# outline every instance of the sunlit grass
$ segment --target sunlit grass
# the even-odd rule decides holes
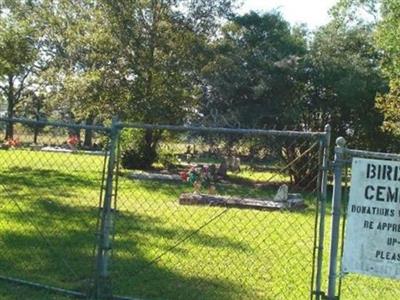
[[[284,173],[279,173],[279,171],[255,171],[249,168],[244,167],[239,171],[241,172],[234,172],[236,173],[230,172],[228,173],[231,177],[240,179],[249,180],[256,182],[278,182],[282,184],[285,183],[290,183],[290,176]]]
[[[272,212],[215,207],[181,206],[178,202],[179,194],[193,190],[188,183],[150,180],[134,180],[121,176],[119,183],[113,258],[111,266],[114,293],[145,299],[309,299],[314,231],[314,196],[303,194],[309,204],[309,208],[301,212],[276,211]],[[50,153],[18,150],[0,151],[0,270],[0,274],[85,292],[94,271],[93,247],[97,240],[96,227],[103,163],[103,157],[78,154]],[[217,184],[218,194],[265,198],[271,197],[276,191],[276,186],[257,188],[250,184]],[[0,286],[0,295],[13,294],[0,299],[63,299],[23,287],[12,289],[3,282]],[[239,174],[250,181],[260,177],[270,178],[275,173],[267,172],[253,175],[250,170],[244,170]],[[383,287],[378,299],[393,299],[394,291]],[[369,281],[349,281],[360,283],[367,288]],[[376,299],[374,294],[363,299]],[[284,182],[288,177],[277,175]]]

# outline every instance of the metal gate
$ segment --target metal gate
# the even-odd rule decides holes
[[[400,298],[400,290],[398,280],[385,279],[363,275],[355,274],[348,274],[343,272],[342,263],[344,243],[344,236],[346,228],[347,206],[350,187],[349,181],[352,170],[352,162],[354,158],[359,158],[376,159],[390,161],[400,161],[400,155],[394,154],[374,152],[346,148],[346,141],[342,138],[338,138],[336,142],[335,154],[335,158],[333,166],[334,174],[334,188],[332,206],[332,217],[330,242],[329,273],[328,280],[327,299],[341,299],[345,300],[352,299],[383,299],[387,300]]]
[[[67,295],[82,297],[92,294],[98,273],[95,261],[96,246],[101,238],[98,222],[104,191],[106,175],[106,166],[110,156],[110,132],[107,128],[96,126],[88,126],[55,122],[40,122],[25,120],[1,120],[0,125],[2,133],[12,125],[13,137],[9,137],[1,144],[0,157],[0,241],[1,245],[0,264],[1,279],[24,285],[13,288],[4,287],[4,294],[10,293],[14,298],[27,299],[50,299],[51,293],[45,291],[60,292]],[[78,135],[86,130],[90,131],[96,144],[101,145],[95,150],[78,149]]]
[[[322,133],[269,130],[253,130],[124,124],[121,136],[158,135],[161,155],[163,155],[162,170],[170,168],[164,175],[157,171],[149,173],[131,171],[119,172],[117,211],[115,218],[114,254],[111,272],[114,290],[117,294],[132,295],[139,298],[192,299],[302,299],[313,298],[320,288],[322,272],[314,270],[322,269],[324,225],[329,135],[329,127]],[[196,188],[190,180],[191,172],[209,172],[217,169],[224,160],[229,165],[227,175]],[[286,186],[293,201],[283,202],[277,207],[271,202],[263,207],[256,207],[250,203],[254,200],[267,204],[282,186]],[[234,159],[240,160],[240,166],[234,166]],[[296,206],[296,198],[303,202]],[[181,179],[173,174],[181,174]]]
[[[1,270],[0,279],[74,296],[101,299],[302,299],[321,297],[324,286],[324,249],[329,137],[329,127],[323,132],[232,129],[114,123],[109,127],[1,119],[4,127],[13,122],[15,129],[14,139],[6,141],[0,151],[0,212]],[[98,149],[86,149],[80,144],[79,133],[87,130],[91,131],[93,142]],[[139,153],[156,149],[150,169],[138,171],[134,164],[143,163],[149,156],[141,157]],[[20,287],[18,298],[46,299],[47,294]]]

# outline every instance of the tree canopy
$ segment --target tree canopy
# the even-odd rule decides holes
[[[300,70],[299,65],[306,52],[306,44],[304,35],[300,32],[292,31],[288,23],[278,14],[270,13],[259,15],[253,12],[247,15],[236,17],[222,28],[222,37],[212,44],[213,50],[213,57],[203,69],[206,94],[203,104],[203,113],[209,117],[209,122],[214,125],[223,125],[259,128],[292,126],[300,122],[299,113],[301,109],[300,96]]]
[[[8,1],[2,0],[0,8],[0,92],[7,105],[7,113],[10,117],[22,115],[38,118],[59,118],[88,123],[103,122],[115,115],[126,121],[153,123],[183,124],[188,123],[215,126],[266,128],[295,128],[305,130],[321,130],[326,123],[332,124],[335,135],[348,135],[354,145],[378,149],[377,136],[395,136],[400,134],[399,99],[400,50],[399,31],[400,3],[395,0],[339,0],[331,10],[331,22],[311,33],[305,26],[291,26],[277,11],[260,14],[254,12],[237,16],[234,11],[237,2],[228,0],[147,0],[143,1],[123,0],[28,0]],[[150,146],[157,144],[157,133],[145,133],[141,139]],[[7,129],[6,138],[12,138],[13,131],[11,126]]]
[[[383,71],[391,83],[389,93],[380,95],[377,100],[377,107],[385,114],[384,129],[392,133],[396,136],[400,136],[400,5],[399,1],[390,0],[382,1],[382,19],[378,27],[376,34],[376,41],[378,46],[382,51],[382,59],[381,64]]]

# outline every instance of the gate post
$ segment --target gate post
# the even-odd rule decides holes
[[[338,248],[339,244],[340,221],[341,215],[342,186],[342,171],[343,165],[344,149],[346,141],[343,137],[339,137],[336,141],[335,153],[334,166],[334,187],[332,203],[332,213],[331,236],[330,252],[329,271],[328,291],[327,296],[328,300],[332,300],[336,299],[336,291],[337,269]]]
[[[322,293],[321,289],[322,283],[322,268],[324,248],[325,224],[326,205],[327,197],[327,185],[329,166],[329,152],[331,137],[331,128],[328,123],[325,127],[325,137],[323,141],[323,148],[322,173],[320,192],[321,193],[320,214],[319,231],[318,235],[319,239],[318,244],[317,263],[316,278],[316,283],[315,290],[316,300],[320,300]]]
[[[106,176],[106,180],[104,188],[104,197],[102,200],[101,207],[99,239],[97,247],[96,260],[96,274],[94,295],[94,299],[110,299],[112,296],[111,283],[111,279],[109,275],[109,264],[112,248],[111,244],[113,231],[113,213],[112,203],[114,194],[113,191],[114,187],[113,186],[114,173],[117,159],[116,160],[117,147],[119,135],[119,129],[117,125],[117,120],[113,117],[110,134],[109,155]]]

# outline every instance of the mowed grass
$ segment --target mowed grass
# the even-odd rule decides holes
[[[314,231],[314,196],[304,195],[310,207],[302,212],[277,211],[273,212],[215,207],[183,206],[178,204],[180,193],[193,191],[191,187],[182,182],[135,180],[120,177],[115,219],[115,234],[111,267],[113,293],[144,299],[309,299]],[[103,163],[103,157],[78,154],[49,153],[17,150],[0,151],[0,275],[14,277],[84,292],[90,287],[94,272],[95,263],[93,252],[96,241],[96,227]],[[68,299],[64,297],[2,282],[0,286],[0,299]],[[237,184],[217,185],[218,194],[266,198],[276,192],[276,188],[258,188]],[[378,294],[371,293],[362,299],[394,299],[392,295],[398,295],[389,283],[382,284]],[[350,279],[345,284],[357,283],[358,289],[368,289],[370,283],[381,284],[377,281]],[[360,299],[356,294],[345,299]],[[250,173],[242,176],[250,178]]]
[[[29,299],[52,300],[70,300],[75,298],[62,295],[58,293],[51,292],[44,290],[25,286],[3,281],[0,281],[0,299],[5,300]]]

